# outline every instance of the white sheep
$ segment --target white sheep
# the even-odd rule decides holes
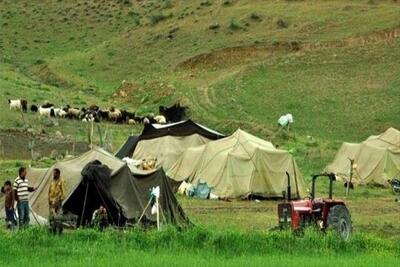
[[[155,116],[154,119],[158,124],[166,124],[166,120],[165,116],[161,115],[157,115],[159,116]]]
[[[112,109],[108,112],[109,120],[117,122],[118,119],[122,117],[122,114],[120,110],[118,109]]]
[[[42,117],[46,117],[50,118],[52,113],[53,111],[54,113],[54,109],[52,108],[43,108],[41,105],[38,110],[39,112],[39,116]]]
[[[8,103],[9,103],[10,110],[21,110],[22,107],[21,102],[20,100],[12,100],[8,99]]]
[[[69,108],[67,114],[68,112],[68,114],[70,118],[74,118],[78,119],[80,115],[80,111],[81,112],[79,109],[73,108]]]
[[[27,111],[27,101],[23,99],[12,100],[8,99],[9,106],[10,110],[21,110],[25,112]]]

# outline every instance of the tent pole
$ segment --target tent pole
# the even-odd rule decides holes
[[[81,216],[80,225],[81,226],[83,221],[83,217],[86,205],[88,190],[88,188],[89,184],[87,180],[87,182],[86,190],[85,194],[83,207]]]
[[[102,197],[100,192],[96,184],[94,184],[97,191],[106,209],[107,213],[107,215],[110,215],[111,219],[113,224],[115,224],[113,217],[110,210],[107,205],[103,197]]]
[[[156,197],[157,213],[157,229],[159,232],[160,228],[160,223],[159,208],[159,199],[160,198]]]

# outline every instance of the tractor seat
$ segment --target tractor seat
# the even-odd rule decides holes
[[[311,213],[311,208],[307,207],[297,207],[296,206],[295,211],[297,211],[305,213]]]

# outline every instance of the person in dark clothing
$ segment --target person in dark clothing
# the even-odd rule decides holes
[[[6,218],[7,228],[12,229],[16,227],[17,223],[14,208],[15,199],[15,195],[12,187],[12,183],[9,180],[4,183],[4,185],[1,189],[1,194],[2,192],[5,196],[5,212]]]
[[[109,225],[108,219],[108,216],[106,208],[102,206],[100,206],[99,209],[95,210],[92,217],[92,224],[94,227],[98,227],[101,231]]]

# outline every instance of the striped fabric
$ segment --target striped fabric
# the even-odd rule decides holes
[[[28,201],[29,191],[28,179],[26,177],[24,180],[19,177],[18,176],[15,180],[13,187],[17,192],[18,200],[21,201]]]

